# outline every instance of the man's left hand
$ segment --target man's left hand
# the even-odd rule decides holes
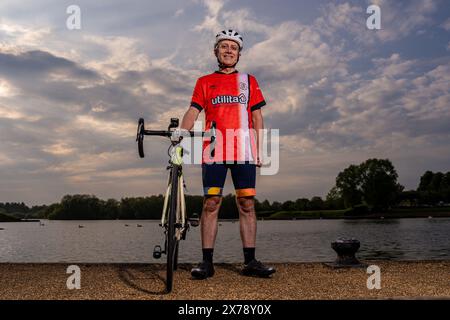
[[[261,159],[258,157],[256,162],[256,166],[259,167],[263,166],[262,165]]]

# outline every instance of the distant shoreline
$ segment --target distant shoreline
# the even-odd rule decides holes
[[[385,219],[421,218],[450,218],[450,211],[447,207],[442,211],[436,210],[437,208],[420,208],[418,209],[395,209],[389,212],[352,215],[345,215],[345,210],[315,211],[305,211],[301,212],[289,211],[280,211],[267,217],[260,217],[256,218],[260,221],[268,220],[351,220],[372,219],[376,220]],[[43,218],[23,219],[18,219],[10,216],[0,215],[0,222],[38,222],[42,220],[48,220]],[[140,220],[158,221],[160,219],[55,219],[51,221],[68,221],[105,220],[121,220],[125,221]],[[219,219],[219,221],[239,221],[239,219]]]
[[[376,213],[353,215],[345,215],[345,213],[334,213],[329,215],[325,212],[316,213],[312,212],[307,212],[304,215],[300,214],[294,214],[287,212],[279,212],[277,218],[264,218],[264,220],[292,220],[315,219],[339,219],[348,220],[371,219],[391,219],[414,218],[446,218],[450,217],[450,210],[440,211],[435,211],[397,210],[392,210],[394,211]]]
[[[6,214],[0,213],[0,222],[21,222],[21,219],[16,218],[12,216]]]

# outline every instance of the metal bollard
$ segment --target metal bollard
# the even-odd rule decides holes
[[[330,244],[333,249],[337,253],[337,257],[335,261],[331,263],[326,263],[326,265],[335,268],[347,268],[345,267],[360,268],[368,266],[362,263],[357,259],[355,255],[359,248],[360,248],[360,244],[359,240],[351,238],[352,239],[340,238]]]

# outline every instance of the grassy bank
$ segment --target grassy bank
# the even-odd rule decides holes
[[[0,213],[0,222],[18,222],[21,220],[19,219],[14,217],[3,213]]]
[[[349,210],[321,210],[319,211],[280,211],[273,214],[266,218],[270,220],[291,219],[341,219],[345,217],[344,214]]]
[[[396,208],[385,214],[385,217],[400,218],[405,218],[428,217],[450,217],[450,207],[432,207],[428,208],[416,208],[412,209],[408,208]]]
[[[309,219],[359,219],[357,218],[366,219],[395,218],[407,218],[450,217],[450,207],[431,207],[427,208],[396,208],[386,212],[364,213],[354,213],[351,209],[337,210],[298,211],[279,211],[264,217],[264,219],[273,220]]]
[[[426,218],[431,217],[435,218],[444,217],[450,217],[450,207],[430,207],[428,208],[396,208],[387,212],[367,213],[357,213],[351,210],[353,209],[333,210],[320,210],[298,211],[271,211],[257,212],[258,219],[271,220],[316,219],[358,219],[405,218]],[[10,214],[0,213],[0,222],[19,222],[23,220]],[[219,219],[222,220],[238,220],[238,218],[234,219]]]

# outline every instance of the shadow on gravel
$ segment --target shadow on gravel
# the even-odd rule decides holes
[[[165,295],[166,293],[165,286],[166,288],[165,278],[158,274],[161,271],[165,270],[165,266],[138,267],[134,266],[121,266],[118,271],[118,275],[122,282],[128,286],[134,289],[143,293],[154,295]],[[161,283],[161,290],[157,291],[149,290],[145,285],[146,283],[150,283],[154,284],[156,280]]]
[[[215,264],[215,266],[222,268],[235,273],[242,276],[242,267],[238,267],[236,264],[232,264],[220,263],[219,264]]]

